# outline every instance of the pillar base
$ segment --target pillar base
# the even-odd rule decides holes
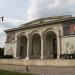
[[[26,57],[25,60],[29,60],[29,57]]]
[[[58,54],[57,59],[59,59],[60,58]]]
[[[20,57],[15,57],[16,59],[20,59]]]
[[[43,59],[43,57],[40,58]]]

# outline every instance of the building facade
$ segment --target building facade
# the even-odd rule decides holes
[[[50,17],[38,19],[25,24],[21,25],[17,28],[9,29],[10,30],[5,30],[5,31],[7,35],[7,37],[5,45],[5,49],[4,54],[7,55],[13,55],[15,59],[16,58],[22,58],[27,60],[32,59],[47,59],[60,58],[60,55],[63,54],[68,54],[66,53],[70,54],[75,52],[75,17],[72,17],[71,15],[68,15],[64,16]]]

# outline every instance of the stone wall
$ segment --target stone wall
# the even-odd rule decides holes
[[[4,64],[15,65],[22,65],[27,66],[25,65],[32,66],[75,66],[75,60],[73,59],[74,60],[63,59],[59,59],[45,60],[32,60],[18,59],[0,59],[0,64]]]
[[[62,54],[74,54],[75,52],[75,36],[65,36],[64,38],[63,36],[62,43]]]
[[[14,55],[15,44],[13,43],[9,44],[5,44],[4,56],[5,55]]]

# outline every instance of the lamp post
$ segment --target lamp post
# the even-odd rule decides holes
[[[0,16],[2,22],[3,20],[4,22],[4,16],[2,16],[1,18]]]

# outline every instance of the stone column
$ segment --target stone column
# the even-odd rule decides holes
[[[61,30],[59,30],[59,35],[57,37],[57,57],[59,60],[60,57],[61,52],[62,54],[62,45],[61,34]]]
[[[18,44],[19,39],[18,41],[18,37],[19,36],[15,35],[15,47],[14,54],[14,58],[19,58],[18,52],[19,53],[18,47],[19,43]]]
[[[17,58],[17,37],[16,35],[15,39],[14,43],[15,41],[15,45],[14,56],[13,54],[14,58]]]
[[[59,58],[60,54],[60,43],[58,35],[57,37],[57,57],[59,60],[60,56]]]
[[[29,60],[29,36],[27,39],[27,55],[26,60]]]
[[[44,45],[44,39],[42,35],[41,38],[41,59],[43,59],[43,55]]]

